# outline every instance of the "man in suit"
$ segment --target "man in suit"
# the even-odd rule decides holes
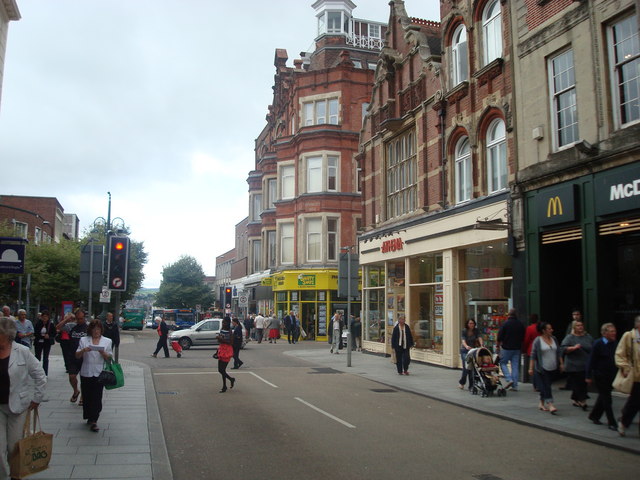
[[[232,321],[232,340],[233,354],[234,364],[233,369],[238,369],[244,364],[239,358],[239,353],[242,346],[243,336],[242,327],[238,319],[239,318],[234,317]]]
[[[588,417],[594,424],[601,424],[600,419],[603,413],[607,416],[608,428],[612,430],[617,430],[617,422],[612,409],[612,383],[618,370],[615,363],[615,353],[617,345],[616,338],[617,334],[616,327],[611,323],[604,323],[601,328],[601,332],[602,336],[594,342],[586,368],[586,381],[588,385],[595,384],[598,391],[598,396],[595,404],[591,412]]]
[[[296,343],[297,339],[297,333],[299,323],[295,315],[294,311],[290,311],[288,315],[284,318],[285,327],[287,330],[287,335],[288,343]]]

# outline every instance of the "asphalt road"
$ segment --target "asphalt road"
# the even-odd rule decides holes
[[[276,345],[251,343],[240,355],[245,364],[240,370],[228,370],[237,380],[235,388],[220,395],[221,380],[210,348],[201,347],[185,351],[182,359],[149,358],[158,336],[152,331],[125,333],[121,351],[122,358],[146,362],[151,366],[168,450],[175,479],[385,479],[397,477],[439,479],[559,479],[634,478],[637,473],[637,456],[488,416],[381,385],[351,374],[340,373],[282,354],[293,348],[327,348],[324,344],[302,343],[293,346],[281,341]]]

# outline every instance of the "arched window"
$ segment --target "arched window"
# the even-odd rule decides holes
[[[468,79],[468,74],[467,35],[464,25],[459,25],[454,32],[452,44],[452,87]]]
[[[455,181],[456,203],[459,203],[467,201],[471,199],[472,185],[472,175],[471,152],[468,137],[463,137],[457,143],[455,151]]]
[[[497,58],[501,57],[503,52],[502,39],[501,9],[499,0],[489,1],[484,10],[482,19],[483,23],[484,57],[484,65],[488,64]]]
[[[492,193],[503,189],[507,187],[507,165],[506,152],[505,125],[502,119],[496,119],[491,123],[487,132],[486,143],[487,173],[487,177],[488,193]]]

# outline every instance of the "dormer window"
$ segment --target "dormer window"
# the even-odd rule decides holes
[[[349,34],[350,30],[350,17],[347,12],[339,11],[327,11],[318,16],[318,35],[327,34]]]

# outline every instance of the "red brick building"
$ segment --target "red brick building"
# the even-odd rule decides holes
[[[68,238],[65,233],[64,216],[64,209],[55,197],[41,197],[6,195],[0,195],[0,221],[13,225],[16,236],[26,238],[37,244],[41,242],[47,243],[53,241],[58,242],[63,238]]]
[[[508,226],[509,184],[514,178],[516,169],[512,123],[512,56],[509,3],[498,0],[441,1],[441,23],[409,17],[402,0],[390,1],[389,31],[378,64],[371,104],[363,127],[359,160],[363,182],[363,233],[359,238],[360,262],[363,267],[363,346],[369,350],[390,353],[390,329],[403,316],[412,328],[416,342],[413,358],[452,367],[459,365],[460,327],[471,317],[477,321],[490,345],[495,338],[497,328],[511,302],[512,262],[508,250]]]
[[[349,0],[319,0],[313,4],[318,22],[318,33],[314,52],[302,54],[292,67],[287,66],[288,53],[277,48],[274,60],[276,70],[273,101],[269,108],[266,125],[256,141],[256,164],[248,178],[250,201],[248,232],[249,238],[249,275],[266,272],[257,284],[271,284],[273,297],[258,299],[257,308],[262,311],[273,310],[281,319],[290,309],[298,312],[305,330],[311,338],[326,338],[327,320],[335,309],[346,309],[346,299],[337,298],[337,266],[342,247],[354,246],[362,215],[358,170],[355,160],[363,118],[370,100],[375,68],[386,29],[383,23],[358,19],[353,16],[354,3]]]

